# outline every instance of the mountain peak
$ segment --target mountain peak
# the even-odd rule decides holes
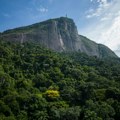
[[[22,42],[31,41],[37,43],[39,43],[47,47],[48,48],[61,52],[62,51],[78,51],[88,54],[86,55],[101,57],[99,58],[106,57],[117,57],[112,51],[105,46],[104,47],[92,41],[91,41],[87,38],[78,34],[77,28],[74,22],[71,18],[64,17],[60,17],[60,18],[51,19],[41,22],[27,26],[18,28],[12,30],[8,30],[2,33],[1,38],[8,41],[17,42],[24,43]],[[104,54],[103,52],[104,50]]]

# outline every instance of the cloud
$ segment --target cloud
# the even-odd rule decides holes
[[[107,29],[106,27],[106,30],[102,33],[100,39],[101,37],[101,41],[105,42],[103,43],[107,45],[112,49],[114,50],[118,49],[118,48],[120,44],[120,34],[119,36],[120,32],[120,16],[116,16],[113,20],[113,21],[111,25],[111,27],[110,25]]]
[[[48,12],[48,9],[47,9],[43,7],[39,8],[37,8],[37,11],[44,13]]]
[[[90,8],[87,12],[86,10],[86,18],[89,18],[98,17],[103,14],[113,5],[113,1],[109,1],[108,3],[108,0],[91,0],[91,3],[93,3],[93,2],[97,4],[98,2],[98,7],[95,9]]]
[[[44,13],[48,12],[48,11],[47,7],[43,6],[44,0],[32,0],[31,5],[32,3],[32,11],[34,11]],[[53,0],[49,0],[49,2],[51,1]]]
[[[115,52],[119,57],[120,55],[120,50],[116,50]]]
[[[92,0],[93,3],[95,1],[99,3],[98,7],[97,7],[95,12],[95,9],[90,8],[88,12],[86,17],[88,21],[91,19],[93,19],[94,22],[93,22],[83,30],[82,34],[85,35],[95,41],[99,43],[105,44],[106,45],[113,50],[118,54],[118,50],[120,56],[120,10],[119,6],[120,4],[120,0],[110,0],[112,1],[104,0]]]

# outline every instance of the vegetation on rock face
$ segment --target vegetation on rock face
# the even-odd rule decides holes
[[[62,120],[120,120],[120,58],[97,59],[96,57],[90,57],[84,54],[78,52],[74,53],[57,53],[42,47],[40,45],[31,43],[25,43],[21,45],[20,44],[0,41],[0,120],[57,120],[55,119]]]

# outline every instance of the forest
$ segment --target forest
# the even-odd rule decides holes
[[[38,44],[30,42],[26,42],[22,44],[16,43],[6,42],[1,40],[0,43],[0,120],[120,120],[120,58],[108,58],[100,59],[95,56],[92,57],[80,52],[56,52],[46,48]]]

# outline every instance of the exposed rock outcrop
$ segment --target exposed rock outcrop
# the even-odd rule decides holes
[[[37,23],[29,26],[18,28],[12,30],[8,30],[2,33],[1,38],[1,39],[9,41],[19,42],[22,43],[28,41],[39,43],[47,47],[56,51],[78,51],[88,54],[86,55],[101,57],[99,58],[106,57],[117,57],[114,52],[110,50],[110,49],[103,45],[98,44],[92,41],[85,37],[78,34],[77,28],[73,20],[65,17],[60,17],[62,18],[52,19],[48,20],[43,22]]]

